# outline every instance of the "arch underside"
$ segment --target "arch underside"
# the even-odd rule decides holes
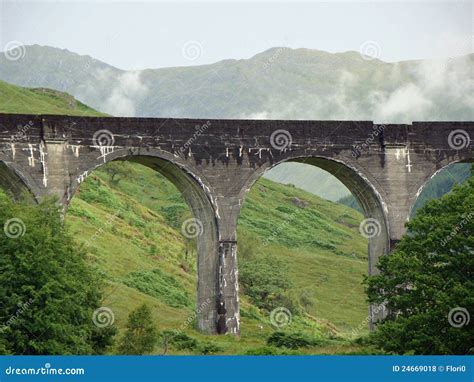
[[[203,190],[197,179],[178,166],[168,161],[157,157],[147,156],[133,156],[125,159],[144,165],[157,171],[164,176],[175,185],[192,211],[193,217],[199,221],[202,226],[202,234],[197,236],[197,248],[198,258],[197,262],[198,276],[197,299],[197,309],[200,313],[198,316],[198,326],[201,331],[212,333],[216,332],[217,317],[215,311],[215,302],[217,298],[218,262],[218,246],[217,223],[214,208],[208,197]]]
[[[474,158],[469,158],[463,160],[455,161],[451,161],[448,163],[435,170],[425,178],[423,182],[417,191],[415,196],[410,206],[409,213],[409,217],[411,218],[414,212],[414,208],[417,204],[418,201],[421,197],[423,192],[431,181],[438,175],[453,165],[462,165],[462,164],[466,165],[471,164],[473,167],[471,167],[471,173],[474,165]]]
[[[14,199],[19,200],[21,199],[36,202],[36,198],[32,191],[27,185],[25,181],[12,169],[6,164],[2,161],[0,161],[0,188]]]
[[[286,158],[258,171],[248,179],[241,193],[242,197],[260,177],[266,171],[284,162],[294,162],[308,164],[321,168],[334,176],[349,189],[363,209],[365,218],[375,219],[378,224],[377,234],[368,236],[368,275],[378,274],[377,264],[380,256],[388,254],[391,249],[391,245],[389,229],[385,206],[381,196],[376,189],[364,175],[360,173],[354,168],[350,167],[344,163],[331,159],[320,157],[309,157],[306,155],[293,155],[292,157]],[[374,323],[383,318],[386,314],[384,307],[373,306],[369,306],[369,329],[375,328]]]
[[[310,164],[322,169],[334,176],[345,185],[356,199],[362,208],[366,219],[374,219],[380,224],[378,234],[374,236],[369,236],[368,241],[368,275],[378,274],[377,264],[380,257],[389,253],[391,248],[390,236],[386,216],[381,198],[374,189],[370,186],[369,182],[360,175],[354,170],[342,163],[336,161],[318,157],[313,157],[301,159],[297,158],[290,161]],[[384,318],[386,314],[384,307],[371,305],[369,308],[369,329],[373,331],[376,322]]]
[[[334,176],[346,186],[356,199],[364,211],[365,218],[369,218],[376,219],[380,225],[380,229],[378,235],[369,238],[368,253],[368,271],[369,275],[377,273],[376,263],[380,256],[389,252],[390,248],[390,237],[386,218],[382,202],[374,189],[369,185],[368,181],[351,168],[340,162],[319,157],[305,158],[297,158],[289,160],[293,162],[309,164],[321,168]]]
[[[95,161],[94,166],[90,166],[86,171],[87,174],[105,164],[114,161],[128,161],[138,163],[157,171],[175,185],[189,207],[194,218],[198,220],[202,233],[196,237],[197,245],[197,312],[198,327],[202,331],[208,333],[215,333],[217,326],[216,304],[209,301],[214,302],[217,294],[218,250],[218,231],[217,222],[213,205],[202,181],[188,170],[157,153],[132,153],[128,151],[123,151],[107,157],[106,163]],[[81,184],[77,180],[73,187],[73,196]]]

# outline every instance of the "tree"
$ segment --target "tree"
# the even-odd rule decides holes
[[[4,335],[3,334],[4,329],[2,328],[0,328],[0,355],[9,355],[9,353],[7,350],[7,346]]]
[[[474,280],[473,275],[474,257],[474,179],[472,176],[467,182],[456,187],[442,198],[428,202],[407,225],[408,232],[399,243],[392,254],[380,258],[379,266],[380,274],[366,279],[369,302],[373,304],[386,303],[389,313],[386,319],[378,325],[373,337],[376,344],[389,352],[423,354],[465,354],[471,352],[474,336],[473,324],[470,316],[474,311]]]
[[[109,175],[110,181],[113,184],[117,186],[120,180],[129,178],[131,169],[126,162],[122,161],[113,161],[103,166],[102,170]]]
[[[158,340],[158,333],[153,321],[151,310],[146,304],[143,304],[130,313],[128,319],[127,328],[119,347],[119,354],[136,355],[140,355],[152,352],[153,351]]]
[[[86,262],[85,252],[79,248],[67,231],[62,221],[59,209],[51,199],[38,205],[28,205],[24,203],[14,203],[5,195],[0,193],[0,276],[0,303],[1,307],[0,320],[4,326],[0,335],[6,351],[12,354],[90,354],[104,351],[103,343],[110,343],[113,333],[109,332],[99,343],[95,341],[97,328],[94,324],[92,318],[94,310],[100,306],[102,284],[100,278]]]
[[[114,325],[108,325],[104,327],[95,327],[93,331],[91,336],[93,353],[97,355],[101,355],[106,354],[107,351],[113,346],[114,342],[114,338],[118,331],[117,327]]]

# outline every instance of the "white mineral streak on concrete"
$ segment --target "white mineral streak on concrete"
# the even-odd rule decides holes
[[[411,165],[410,154],[409,149],[404,150],[406,151],[406,155],[407,161],[406,167],[408,168],[408,172],[411,173],[412,163]]]
[[[80,145],[68,145],[69,149],[70,147],[72,151],[74,156],[78,158],[79,157],[79,153]]]
[[[88,175],[88,171],[84,171],[81,175],[78,176],[77,181],[79,184],[83,182],[86,178]]]
[[[104,163],[106,163],[106,156],[114,152],[114,146],[107,146],[103,145],[105,146],[94,146],[95,148],[99,148],[101,155],[98,159],[101,158],[103,158]]]
[[[48,179],[48,170],[47,166],[46,157],[45,146],[43,142],[41,142],[39,146],[40,157],[40,161],[42,165],[43,177],[43,183],[44,187],[47,187]]]
[[[32,144],[28,144],[29,150],[30,152],[30,156],[28,158],[28,162],[30,167],[35,167],[34,150],[33,146]]]

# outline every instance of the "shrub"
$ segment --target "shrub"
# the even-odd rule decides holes
[[[173,345],[176,349],[181,350],[196,350],[198,347],[198,341],[184,333],[178,333],[173,335],[169,341],[169,343]]]
[[[274,332],[267,340],[267,344],[272,346],[279,347],[284,347],[290,349],[297,349],[301,347],[316,346],[322,345],[323,341],[314,339],[308,336],[301,333],[296,333]]]
[[[380,274],[366,279],[369,302],[373,304],[385,304],[389,313],[384,321],[377,325],[377,329],[372,336],[375,343],[386,351],[404,354],[465,354],[471,351],[474,335],[474,322],[468,318],[473,311],[474,301],[473,289],[474,255],[474,177],[471,177],[465,184],[455,187],[450,193],[439,199],[428,202],[407,225],[408,234],[404,236],[390,256],[382,256],[379,261]]]
[[[284,263],[267,255],[263,257],[254,259],[250,259],[240,264],[239,275],[240,282],[244,288],[245,294],[250,297],[251,301],[260,308],[270,311],[276,307],[281,306],[281,301],[285,299],[284,292],[291,287],[291,283],[288,278],[287,273],[287,269]]]
[[[284,349],[280,349],[270,346],[265,346],[258,348],[250,349],[244,354],[249,355],[257,356],[276,355],[287,355],[296,354],[295,352],[290,350]]]
[[[198,349],[199,353],[205,355],[211,354],[215,354],[222,351],[222,349],[220,346],[213,344],[209,343],[205,343],[205,344],[200,345]]]
[[[0,290],[1,320],[9,324],[2,328],[0,342],[7,353],[28,355],[49,354],[102,354],[111,343],[115,330],[111,328],[104,331],[93,324],[93,312],[101,306],[101,297],[102,279],[86,262],[85,252],[74,241],[62,221],[60,211],[52,200],[45,201],[38,205],[27,205],[13,202],[0,192],[0,222],[2,227],[10,226],[12,235],[0,234]]]
[[[158,340],[158,333],[155,326],[150,308],[145,303],[134,310],[129,314],[126,331],[119,346],[119,353],[127,355],[140,355],[152,352]]]
[[[189,299],[187,294],[181,284],[171,275],[165,273],[158,268],[151,271],[135,272],[128,274],[124,281],[125,285],[138,290],[143,293],[147,294],[160,300],[172,307],[191,307],[192,303]]]

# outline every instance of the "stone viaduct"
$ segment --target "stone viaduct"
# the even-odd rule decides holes
[[[375,124],[369,121],[204,120],[184,119],[85,117],[42,115],[0,114],[0,185],[17,197],[26,191],[37,200],[53,194],[66,209],[82,181],[95,169],[112,160],[130,160],[151,167],[165,176],[178,188],[189,205],[201,234],[197,237],[198,253],[198,325],[203,332],[239,334],[239,308],[236,228],[240,210],[247,191],[265,171],[285,161],[303,162],[322,168],[335,176],[351,190],[363,208],[368,222],[367,230],[371,231],[368,248],[370,273],[376,272],[377,257],[388,253],[405,232],[404,225],[419,194],[430,178],[448,164],[473,161],[474,122],[414,122],[410,124]]]

